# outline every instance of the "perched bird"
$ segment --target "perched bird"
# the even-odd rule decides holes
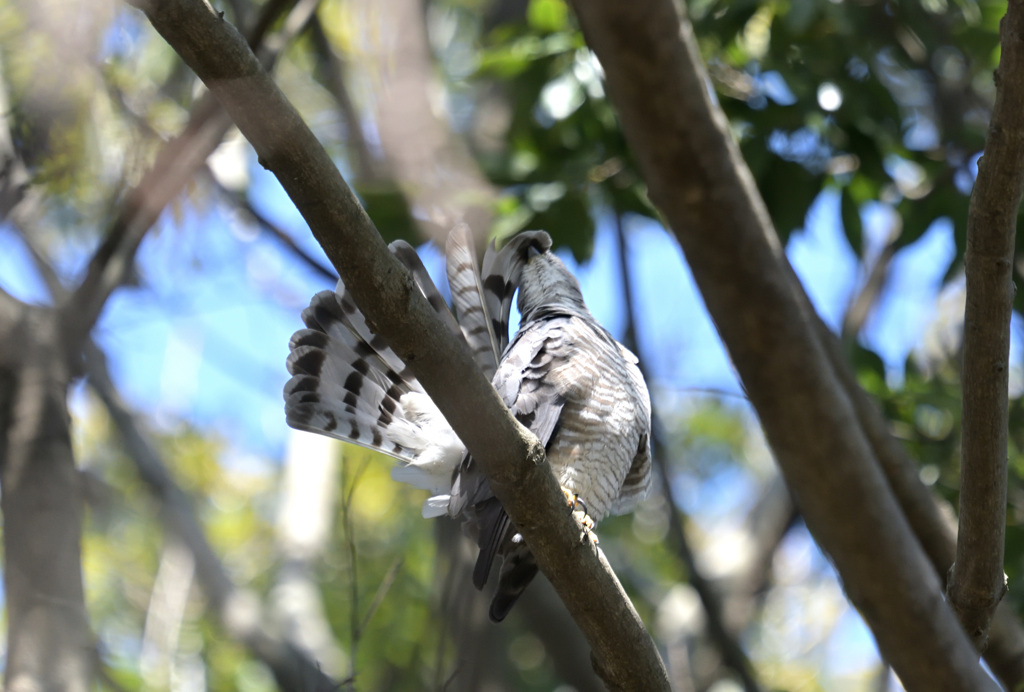
[[[488,250],[481,279],[468,235],[453,232],[446,250],[450,288],[458,322],[451,315],[412,248],[405,243],[392,243],[392,251],[412,273],[419,287],[450,328],[464,335],[480,365],[511,412],[545,444],[548,461],[572,509],[585,508],[584,526],[588,528],[608,514],[630,511],[650,488],[650,401],[635,356],[598,324],[584,304],[577,280],[550,250],[551,238],[544,232],[521,233],[500,250]],[[302,316],[307,327],[293,335],[287,366],[292,377],[284,389],[287,421],[294,428],[320,433],[382,451],[400,460],[392,477],[431,492],[423,508],[424,517],[447,515],[459,519],[481,549],[472,575],[475,587],[482,590],[497,555],[503,560],[489,615],[493,621],[501,621],[537,572],[535,561],[477,465],[409,369],[368,326],[340,281],[336,290],[317,293]],[[516,288],[521,319],[518,333],[508,342],[508,318]]]

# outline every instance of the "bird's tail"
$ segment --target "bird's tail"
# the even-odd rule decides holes
[[[306,328],[296,332],[291,339],[287,368],[292,377],[284,388],[286,419],[290,427],[322,434],[383,452],[401,461],[391,474],[398,480],[432,492],[433,496],[424,507],[425,516],[445,513],[453,472],[465,454],[465,448],[408,367],[370,327],[340,280],[335,291],[319,291],[301,315]],[[458,327],[414,250],[407,243],[397,242],[390,249],[411,272],[418,286],[452,330],[458,331]]]

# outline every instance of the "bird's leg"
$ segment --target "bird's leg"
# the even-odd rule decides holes
[[[578,494],[564,487],[561,487],[564,496],[574,518],[579,523],[581,530],[580,543],[589,541],[592,545],[596,545],[599,541],[598,537],[595,531],[595,523],[588,514],[586,504]]]

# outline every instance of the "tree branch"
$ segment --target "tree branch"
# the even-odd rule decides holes
[[[1006,589],[1003,569],[1007,490],[1008,366],[1011,310],[1015,291],[1012,279],[1013,256],[1017,214],[1024,188],[1024,55],[1024,2],[1010,1],[1000,27],[1002,53],[995,75],[996,97],[984,150],[970,202],[965,260],[966,294],[962,380],[963,400],[959,539],[947,589],[949,600],[969,635],[982,650],[986,647],[990,620]]]
[[[332,261],[368,321],[413,371],[475,458],[481,463],[494,491],[590,642],[599,673],[611,689],[668,689],[667,674],[650,637],[603,556],[579,542],[579,528],[566,512],[563,498],[537,439],[514,420],[474,361],[468,347],[441,323],[406,271],[395,260],[327,154],[234,29],[200,0],[135,0],[159,32],[214,93],[255,148],[262,164],[276,175]]]
[[[694,276],[759,416],[773,450],[811,532],[836,563],[849,596],[871,626],[882,651],[908,688],[935,690],[989,689],[993,684],[978,664],[975,652],[942,599],[941,584],[907,524],[858,426],[849,425],[856,416],[814,333],[813,324],[785,270],[783,253],[751,176],[729,134],[724,114],[713,105],[689,21],[680,18],[670,0],[645,0],[625,4],[612,0],[573,1],[588,44],[595,50],[605,70],[608,91],[619,112],[622,128],[647,182],[652,201],[662,210],[685,252]]]
[[[104,238],[90,260],[85,276],[66,306],[69,342],[81,344],[99,317],[110,294],[124,282],[143,238],[168,203],[179,194],[221,142],[233,123],[212,95],[206,93],[192,106],[188,123],[182,133],[164,145],[152,165],[135,188],[130,190],[121,204]],[[273,49],[264,49],[263,61],[269,70],[286,41],[305,24],[316,4],[315,0],[303,0],[286,23],[284,35],[277,40]],[[249,45],[260,46],[268,28],[295,0],[273,0],[264,6],[248,37]]]
[[[94,671],[94,644],[85,607],[81,565],[82,494],[73,459],[65,397],[71,374],[66,355],[61,349],[61,322],[55,310],[22,306],[19,314],[6,316],[1,332],[7,335],[0,349],[5,356],[0,371],[0,425],[4,432],[0,446],[0,507],[3,513],[4,581],[9,645],[6,660],[4,689],[14,692],[49,689],[85,692],[90,689]]]
[[[235,192],[227,189],[206,169],[206,177],[226,201],[233,206],[236,210],[265,231],[277,241],[290,253],[300,260],[311,270],[332,283],[336,283],[338,278],[334,270],[301,248],[287,232],[255,208],[244,193]]]
[[[887,424],[877,405],[859,385],[843,354],[839,340],[818,317],[816,323],[819,341],[824,347],[833,369],[851,400],[860,426],[872,447],[875,456],[909,523],[941,580],[945,580],[954,561],[957,545],[955,516],[951,507],[935,497],[929,489],[921,483],[917,466],[897,439],[890,434]],[[988,646],[984,652],[985,660],[1007,689],[1019,689],[1024,683],[1024,629],[1010,605],[1004,601],[997,607]],[[808,309],[812,309],[805,293],[800,293]],[[791,274],[793,282],[798,282],[795,274]]]

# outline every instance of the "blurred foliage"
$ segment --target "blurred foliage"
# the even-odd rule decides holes
[[[1006,3],[984,0],[818,2],[814,0],[694,0],[688,7],[713,86],[784,242],[804,226],[809,206],[825,191],[839,191],[841,226],[865,273],[877,256],[878,237],[898,250],[912,245],[939,219],[951,219],[957,251],[945,273],[952,289],[962,264],[968,199],[993,97],[992,72],[998,58],[998,23]],[[600,65],[586,45],[564,0],[432,0],[425,15],[434,40],[444,105],[498,194],[494,235],[542,227],[581,261],[593,253],[595,228],[612,214],[657,219],[602,87]],[[39,240],[71,278],[80,268],[81,248],[95,243],[128,186],[138,181],[165,140],[181,130],[201,89],[167,45],[128,6],[71,0],[34,3],[0,0],[0,63],[11,135],[39,196]],[[328,627],[341,654],[339,677],[354,675],[357,690],[415,690],[441,687],[461,663],[436,610],[447,562],[436,548],[437,525],[419,517],[421,495],[388,479],[389,461],[346,447],[337,480],[338,506],[329,544],[312,564]],[[691,656],[704,683],[727,677],[701,629],[687,570],[667,543],[671,515],[680,508],[689,515],[687,530],[724,592],[742,580],[726,568],[750,552],[739,529],[773,477],[772,465],[753,415],[734,399],[676,394],[661,397],[671,456],[668,494],[657,493],[633,514],[601,523],[601,544],[668,655]],[[105,417],[89,406],[90,415],[77,421],[76,451],[94,486],[83,553],[90,614],[110,677],[125,689],[271,690],[276,686],[265,668],[226,634],[195,584],[189,585],[169,660],[150,657],[146,632],[160,570],[176,554],[162,527],[159,507],[123,452]],[[826,563],[798,527],[788,533],[769,564],[765,588],[740,605],[743,642],[767,688],[867,690],[871,670],[828,677],[825,644],[840,627],[846,604]],[[235,582],[270,603],[283,561],[275,525],[281,469],[266,459],[229,460],[229,444],[185,426],[160,426],[159,447]],[[956,348],[915,353],[902,372],[888,372],[878,356],[851,338],[845,347],[863,386],[877,398],[893,430],[920,465],[921,479],[956,506],[960,442],[959,355]],[[317,12],[363,122],[350,123],[340,114],[324,57],[306,34],[287,49],[275,70],[279,82],[346,173],[360,170],[351,153],[351,132],[365,133],[373,151],[372,88],[358,73],[358,17],[347,0],[324,0]],[[508,690],[551,690],[560,682],[553,661],[527,623],[514,614],[501,628],[498,672]],[[1011,408],[1010,487],[1006,567],[1014,605],[1024,610],[1024,406],[1017,386]],[[391,180],[351,179],[386,239],[415,237],[417,217]],[[184,221],[186,207],[205,207],[221,201],[206,185],[196,183],[171,213]],[[247,25],[261,8],[244,0],[217,3],[236,24]],[[866,210],[882,208],[899,220],[893,229],[871,228]],[[211,166],[222,183],[224,162]],[[245,173],[253,160],[233,162]]]

